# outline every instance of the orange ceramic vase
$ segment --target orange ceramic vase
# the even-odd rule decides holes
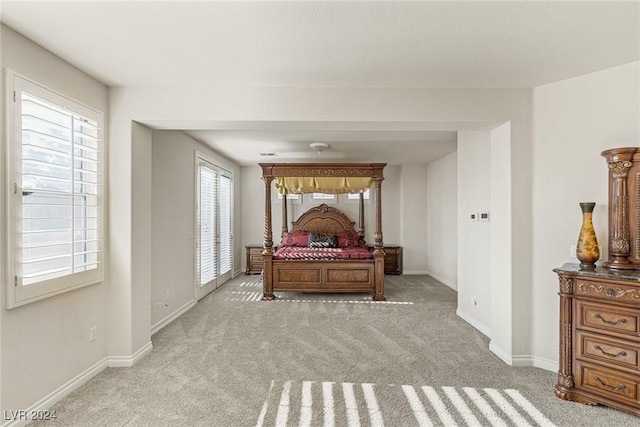
[[[584,268],[595,268],[595,263],[599,258],[600,254],[596,236],[592,221],[592,215],[595,204],[594,202],[582,202],[580,205],[583,217],[582,227],[581,228],[577,245],[576,256],[580,262],[580,266]]]

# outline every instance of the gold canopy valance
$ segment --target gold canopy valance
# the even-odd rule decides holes
[[[293,194],[314,193],[336,194],[353,193],[363,192],[371,186],[372,177],[310,177],[312,176],[300,177],[287,176],[285,177],[275,177],[274,182],[275,188],[283,195]]]

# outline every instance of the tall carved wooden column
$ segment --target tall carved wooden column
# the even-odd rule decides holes
[[[559,362],[558,381],[555,387],[555,392],[556,396],[567,401],[567,393],[571,391],[574,387],[574,379],[572,371],[572,309],[573,279],[560,276],[559,281],[560,311],[559,327],[560,325],[559,338]]]
[[[288,211],[287,198],[286,194],[283,194],[282,199],[282,234],[289,231],[288,230],[288,222],[287,213]]]
[[[359,236],[363,241],[365,237],[364,211],[364,196],[363,192],[359,192],[359,221],[358,232]]]
[[[265,184],[265,218],[264,227],[263,260],[263,295],[262,300],[270,301],[274,299],[275,297],[273,293],[272,270],[273,244],[272,235],[272,217],[271,194],[271,184],[274,177],[262,177]]]
[[[386,297],[384,295],[384,258],[382,224],[382,208],[381,185],[384,178],[380,177],[373,178],[374,186],[375,217],[374,250],[373,252],[375,268],[375,290],[373,298],[376,301],[386,301]]]
[[[629,261],[630,249],[629,212],[628,173],[633,164],[632,160],[637,148],[618,148],[605,151],[601,153],[607,160],[609,171],[609,260],[604,263],[604,267],[616,269],[634,269],[633,264]]]

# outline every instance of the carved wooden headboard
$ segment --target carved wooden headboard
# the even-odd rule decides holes
[[[358,235],[354,227],[356,222],[351,221],[343,212],[335,208],[327,206],[325,203],[308,210],[299,217],[298,220],[293,222],[293,230],[298,230],[321,234],[331,234],[335,235],[343,233]]]

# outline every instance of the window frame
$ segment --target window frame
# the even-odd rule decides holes
[[[6,308],[11,309],[87,286],[103,282],[104,278],[105,240],[105,162],[104,113],[10,70],[5,67],[5,152],[6,204],[7,208],[6,229],[7,268],[6,273]],[[22,240],[22,150],[24,142],[22,135],[22,91],[78,115],[98,122],[97,197],[97,268],[68,274],[34,283],[24,285],[22,279],[22,265],[20,261]],[[73,247],[76,239],[71,239]]]
[[[287,205],[299,205],[303,204],[304,194],[298,193],[300,194],[287,195]],[[277,190],[273,184],[271,190],[272,198],[272,203],[275,205],[282,205],[283,195]],[[296,197],[290,197],[292,196],[298,196]]]
[[[344,200],[345,204],[358,204],[360,203],[359,198],[359,194],[361,193],[348,193],[344,195]],[[368,204],[371,197],[372,196],[370,187],[367,190],[363,192],[365,195],[364,199],[363,197],[364,204]],[[358,197],[351,198],[349,197],[351,194],[356,195],[358,195]]]
[[[324,193],[310,193],[310,198],[313,203],[320,203],[329,205],[332,204],[337,204],[338,202],[338,195],[336,194]],[[332,196],[329,198],[321,197],[317,197],[316,194],[326,196]]]
[[[219,161],[200,151],[194,150],[194,157],[195,184],[194,191],[194,224],[194,290],[196,299],[200,299],[210,292],[216,289],[227,281],[235,276],[235,224],[234,218],[235,194],[235,175],[232,166]],[[213,278],[204,284],[201,279],[202,272],[201,247],[201,216],[202,212],[201,197],[202,184],[201,179],[201,170],[203,166],[213,171],[216,175],[216,191],[217,199],[212,201],[215,209],[214,242],[216,238],[215,234],[220,233],[221,215],[219,201],[220,194],[219,189],[222,177],[229,179],[230,184],[229,199],[230,214],[229,219],[229,254],[230,270],[223,272],[219,271],[222,266],[221,251],[222,246],[218,241],[217,248],[212,251],[216,254],[214,270],[216,270]]]

